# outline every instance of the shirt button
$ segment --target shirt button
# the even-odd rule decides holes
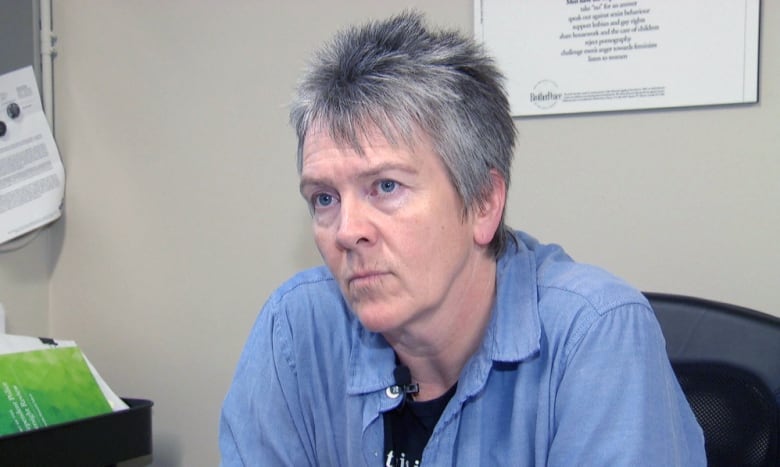
[[[391,399],[397,399],[400,395],[400,391],[396,391],[393,387],[389,387],[387,388],[386,389],[386,396]]]

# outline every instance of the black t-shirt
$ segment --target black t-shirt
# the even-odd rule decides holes
[[[455,393],[457,385],[455,385],[439,398],[423,402],[416,402],[407,396],[397,409],[384,413],[385,443],[385,465],[396,467],[420,467],[423,451],[435,426],[449,401]]]

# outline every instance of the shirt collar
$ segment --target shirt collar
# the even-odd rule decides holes
[[[359,320],[355,318],[353,322],[352,337],[352,346],[350,354],[349,373],[347,384],[347,392],[352,395],[383,390],[394,384],[393,371],[396,365],[394,351],[381,334],[370,332],[363,327]]]
[[[536,260],[533,251],[529,250],[518,237],[516,246],[510,243],[508,250],[499,260],[497,267],[497,288],[492,321],[484,341],[485,349],[491,360],[503,362],[519,362],[536,354],[540,349],[541,325],[538,309]]]

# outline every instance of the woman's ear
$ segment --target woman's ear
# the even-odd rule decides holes
[[[503,216],[506,199],[506,192],[507,190],[505,178],[495,169],[490,170],[491,186],[488,195],[476,208],[474,214],[474,237],[475,243],[481,246],[487,246],[492,240],[499,226]]]

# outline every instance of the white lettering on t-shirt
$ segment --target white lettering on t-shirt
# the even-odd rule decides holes
[[[411,460],[406,458],[406,453],[401,453],[400,457],[395,457],[393,450],[388,452],[386,459],[385,467],[420,467],[422,462],[418,459],[411,463]]]

